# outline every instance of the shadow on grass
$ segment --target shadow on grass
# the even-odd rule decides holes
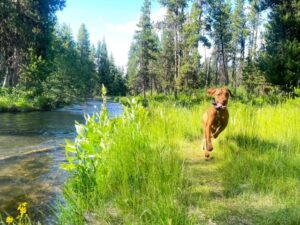
[[[300,174],[299,161],[291,149],[292,147],[276,142],[268,141],[258,137],[251,137],[240,135],[219,140],[216,146],[216,159],[205,163],[201,151],[188,156],[185,162],[187,184],[186,187],[186,196],[191,213],[200,224],[206,224],[209,217],[218,224],[246,225],[251,224],[267,225],[272,224],[277,225],[282,224],[287,225],[300,224],[299,206],[294,202],[298,202],[297,197],[298,184],[300,182],[298,174]],[[290,154],[285,154],[286,150],[290,150]]]
[[[225,208],[217,208],[214,213],[214,221],[221,225],[225,224],[236,225],[254,225],[252,224],[259,225],[293,225],[300,224],[300,220],[299,207],[295,206],[291,207],[277,209],[272,207],[256,207],[250,206],[246,204],[240,205],[233,205],[227,204]]]
[[[266,151],[273,150],[279,146],[278,143],[277,143],[262,139],[262,138],[255,136],[249,136],[241,135],[238,135],[234,136],[229,136],[228,139],[229,141],[233,141],[240,150],[246,150],[255,151],[259,150],[262,151]]]

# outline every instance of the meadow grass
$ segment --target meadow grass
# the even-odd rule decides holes
[[[190,142],[184,141],[188,150],[183,153],[186,160],[186,175],[189,182],[188,192],[191,212],[195,217],[198,224],[206,224],[210,219],[218,224],[291,224],[300,224],[300,175],[300,122],[299,118],[300,104],[299,100],[289,100],[285,103],[271,106],[256,107],[234,102],[229,104],[230,122],[224,133],[215,141],[214,160],[205,163],[201,158],[202,156],[197,149],[201,141],[195,140]]]
[[[251,106],[233,101],[229,103],[230,119],[228,127],[214,143],[215,148],[213,152],[214,160],[206,162],[200,149],[202,136],[201,118],[204,111],[209,105],[208,101],[187,107],[178,106],[171,101],[160,103],[152,101],[148,109],[144,109],[136,104],[126,108],[123,116],[109,121],[105,117],[105,113],[89,119],[86,125],[78,126],[79,138],[73,143],[68,143],[67,148],[70,153],[74,152],[76,156],[69,159],[70,164],[65,166],[70,170],[71,177],[65,186],[64,195],[66,203],[62,208],[60,224],[215,224],[300,224],[299,208],[300,204],[299,192],[300,186],[300,122],[299,118],[300,108],[299,98],[275,105]]]

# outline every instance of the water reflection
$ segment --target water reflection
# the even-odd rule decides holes
[[[99,110],[102,102],[96,101],[92,101],[82,105],[76,105],[55,111],[51,112],[39,112],[15,114],[0,114],[0,158],[5,159],[0,161],[0,212],[14,213],[19,202],[27,201],[31,206],[31,211],[35,213],[33,217],[37,218],[47,224],[53,224],[53,214],[48,217],[48,213],[52,211],[55,203],[59,198],[61,191],[62,184],[66,178],[66,172],[60,169],[60,165],[64,160],[64,150],[60,145],[64,142],[64,138],[74,138],[75,134],[74,123],[75,120],[83,122],[83,113],[92,114],[95,110]],[[107,108],[112,116],[120,115],[122,111],[121,105],[114,103],[108,103]],[[38,152],[33,154],[31,152],[48,149],[44,152]]]

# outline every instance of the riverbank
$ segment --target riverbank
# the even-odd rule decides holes
[[[84,115],[91,115],[100,110],[102,102],[98,100],[91,100],[82,104],[75,104],[59,109],[50,111],[23,113],[2,113],[0,116],[0,187],[0,212],[5,220],[6,216],[10,215],[15,218],[19,203],[24,202],[28,202],[28,213],[33,222],[40,221],[42,225],[51,224],[55,224],[56,219],[55,212],[57,201],[61,200],[62,188],[67,176],[66,171],[61,170],[60,165],[66,161],[63,147],[65,138],[74,139],[76,135],[76,130],[73,121],[84,122]],[[122,112],[122,105],[112,102],[107,102],[107,109],[112,117],[119,116]]]
[[[215,142],[214,160],[207,162],[203,159],[200,147],[202,135],[201,116],[204,110],[209,106],[208,102],[184,107],[165,102],[164,103],[150,102],[149,110],[144,109],[134,103],[126,109],[123,117],[109,122],[102,116],[99,122],[91,120],[87,125],[76,127],[79,135],[77,140],[80,146],[68,143],[67,152],[79,152],[79,158],[69,158],[70,164],[63,167],[69,169],[72,177],[65,186],[64,197],[67,203],[62,208],[60,224],[204,224],[295,224],[300,223],[299,210],[299,175],[300,123],[298,119],[300,103],[298,98],[275,105],[252,106],[236,102],[229,102],[230,122],[228,127]],[[74,162],[85,162],[80,164]]]
[[[33,96],[31,92],[27,92],[19,90],[15,88],[11,89],[0,89],[0,112],[10,112],[14,113],[19,112],[45,111],[50,110],[56,108],[62,104],[49,97],[45,96],[46,95]]]
[[[0,89],[0,113],[11,113],[28,112],[45,111],[49,111],[76,103],[80,103],[87,102],[93,100],[102,101],[101,97],[97,96],[93,98],[89,98],[85,99],[81,98],[73,99],[75,98],[66,99],[62,99],[58,100],[51,97],[45,95],[33,96],[31,92],[27,92],[16,89]],[[106,98],[113,103],[116,99],[116,103],[121,97],[117,97],[111,96]]]

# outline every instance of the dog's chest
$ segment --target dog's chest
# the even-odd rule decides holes
[[[224,111],[218,111],[214,120],[212,124],[212,127],[216,129],[227,124],[228,120],[228,112]]]

